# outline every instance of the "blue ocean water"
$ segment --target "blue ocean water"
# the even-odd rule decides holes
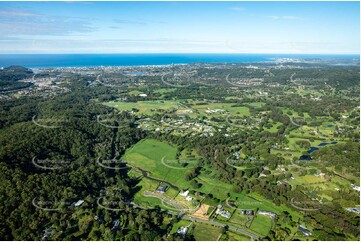
[[[305,59],[309,58],[330,59],[359,59],[359,55],[320,55],[276,54],[0,54],[0,67],[4,67],[12,65],[19,65],[31,68],[48,67],[73,67],[96,66],[126,66],[149,65],[187,64],[190,63],[204,62],[209,63],[244,63],[267,62],[271,62],[281,58],[300,58]]]

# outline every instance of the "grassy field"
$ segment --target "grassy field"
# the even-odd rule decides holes
[[[141,206],[146,207],[153,207],[158,206],[162,208],[163,209],[167,209],[167,206],[168,207],[172,207],[171,205],[167,204],[166,203],[166,208],[162,203],[160,199],[152,197],[146,197],[143,195],[145,191],[155,191],[159,184],[159,182],[144,178],[140,180],[140,182],[136,185],[139,189],[139,191],[134,195],[133,202]],[[172,198],[178,195],[178,191],[177,191],[171,188],[167,188],[169,189],[163,194],[167,197]],[[133,169],[127,174],[131,177],[137,178],[142,176],[140,172],[138,172]]]
[[[122,159],[128,162],[149,172],[151,177],[158,178],[169,182],[176,186],[183,188],[189,187],[189,182],[184,179],[185,175],[188,171],[188,166],[184,170],[181,166],[174,162],[176,156],[177,148],[166,143],[162,142],[152,139],[146,139],[139,142],[126,152]]]
[[[210,103],[203,105],[198,105],[194,103],[191,106],[191,108],[198,111],[200,115],[201,114],[206,116],[207,115],[208,115],[205,111],[209,109],[211,110],[215,109],[219,109],[224,110],[230,112],[230,114],[240,116],[245,116],[250,115],[249,109],[250,108],[241,106],[239,107],[231,107],[235,104],[233,103]]]
[[[251,102],[253,103],[248,103],[246,104],[252,107],[258,108],[263,106],[266,104],[263,102]]]
[[[243,227],[245,226],[247,221],[248,221],[248,217],[246,215],[242,215],[241,212],[242,211],[236,210],[233,214],[229,221],[230,222],[236,225],[240,225],[238,226]]]
[[[174,224],[170,233],[172,234],[177,232],[178,228],[184,226],[184,227],[189,226],[188,234],[192,233],[197,241],[213,241],[217,240],[221,233],[221,228],[219,227],[210,225],[205,223],[193,222],[186,220],[180,220],[180,221]]]
[[[106,102],[102,103],[107,106],[115,108],[121,111],[128,111],[134,108],[138,109],[140,113],[144,114],[151,115],[155,112],[181,108],[180,101],[174,100],[175,101],[161,100],[155,101],[148,101],[128,102],[114,101]],[[198,115],[202,115],[207,116],[206,110],[221,109],[228,112],[233,115],[238,116],[245,116],[250,115],[249,108],[242,106],[236,107],[232,107],[236,103],[210,103],[203,105],[198,105],[192,102],[187,104],[194,110],[194,113],[189,115],[191,117],[197,117]],[[163,94],[173,90],[172,89],[159,89],[157,92]],[[137,91],[133,91],[129,93],[133,95],[141,94]],[[219,114],[211,114],[214,116],[221,115]],[[262,104],[255,103],[255,105],[260,105]],[[186,109],[185,105],[182,107]]]
[[[146,139],[135,144],[132,148],[128,149],[122,158],[122,160],[126,161],[132,165],[139,167],[150,172],[150,176],[167,181],[182,189],[192,189],[200,192],[213,194],[220,199],[227,199],[227,193],[232,190],[232,185],[219,181],[213,177],[213,174],[200,174],[196,179],[198,182],[203,184],[200,188],[194,189],[190,187],[190,181],[185,181],[185,175],[190,169],[195,167],[197,163],[191,163],[185,167],[183,167],[174,161],[176,156],[177,148],[164,142],[152,139]]]
[[[134,108],[138,109],[140,113],[150,115],[154,114],[154,112],[164,110],[177,109],[178,107],[178,102],[172,101],[166,101],[159,100],[155,101],[148,101],[128,102],[120,102],[116,101],[104,102],[103,104],[107,106],[115,108],[121,111],[128,111],[133,109]]]
[[[237,233],[232,231],[227,231],[226,233],[221,236],[220,241],[249,241],[252,240],[248,237],[242,234]],[[227,240],[226,238],[227,236]]]
[[[161,89],[157,89],[152,92],[162,94],[166,93],[173,92],[177,89],[175,88],[159,88]]]
[[[277,214],[281,214],[284,211],[288,211],[292,216],[294,221],[297,221],[302,215],[297,212],[289,207],[284,205],[280,206],[276,206],[272,201],[266,199],[262,196],[256,193],[247,194],[241,194],[239,193],[235,194],[231,193],[231,197],[233,200],[235,196],[239,198],[235,201],[235,203],[239,209],[255,209],[259,208],[259,209],[273,212]]]
[[[171,230],[170,234],[172,234],[176,233],[180,226],[181,227],[189,226],[191,223],[190,221],[181,219],[181,220],[173,224],[172,230]],[[190,226],[189,228],[191,228]]]
[[[272,222],[270,218],[267,216],[261,215],[257,215],[253,220],[250,229],[257,232],[258,233],[264,235],[262,236],[267,236],[272,226]]]
[[[138,95],[143,93],[137,90],[134,90],[127,93],[130,95]]]
[[[272,127],[268,129],[269,128],[265,128],[266,131],[271,132],[277,132],[277,128],[283,124],[280,122],[276,122],[278,123],[274,123]]]
[[[196,179],[198,182],[203,184],[201,188],[195,190],[208,194],[213,194],[215,198],[216,197],[222,200],[224,200],[228,197],[227,194],[228,193],[233,190],[232,189],[232,185],[223,182],[216,179],[210,175],[206,175],[200,174]]]
[[[213,241],[217,240],[221,233],[221,229],[222,228],[203,223],[195,223],[195,227],[193,231],[193,234],[196,240],[199,241]]]
[[[289,183],[294,186],[297,185],[309,185],[313,183],[322,183],[327,182],[326,179],[319,177],[314,176],[316,175],[312,175],[298,176],[296,175],[294,180],[290,180]]]

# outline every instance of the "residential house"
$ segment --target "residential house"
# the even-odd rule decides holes
[[[177,235],[178,234],[184,237],[186,234],[188,230],[188,227],[182,227],[184,226],[180,227],[177,231]]]
[[[180,196],[187,197],[189,193],[189,190],[187,190],[182,193],[180,193]]]
[[[76,207],[77,207],[81,206],[84,202],[84,200],[78,200],[77,202],[73,202],[71,205],[71,206]]]
[[[259,210],[258,213],[259,214],[265,215],[268,216],[273,219],[276,217],[276,214],[272,212],[263,210]]]
[[[229,211],[222,209],[222,205],[218,205],[217,207],[216,214],[226,218],[230,218],[231,217],[231,213]]]
[[[308,236],[312,235],[312,233],[305,227],[301,225],[298,226],[300,227],[298,227],[301,232],[305,235]]]
[[[156,192],[163,193],[167,190],[168,186],[158,186],[158,189],[157,187]]]

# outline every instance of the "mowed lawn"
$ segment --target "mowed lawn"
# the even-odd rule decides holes
[[[195,223],[195,227],[193,231],[193,234],[197,242],[198,241],[216,241],[220,235],[221,233],[221,229],[222,228],[203,223]]]
[[[232,192],[233,185],[229,184],[228,184],[218,180],[218,179],[213,177],[211,173],[210,175],[201,174],[196,178],[195,179],[203,185],[199,188],[194,190],[208,194],[213,194],[213,196],[219,199],[224,200],[228,197],[226,193]]]
[[[267,236],[272,227],[272,223],[271,219],[267,216],[263,215],[257,215],[253,220],[250,229],[257,232],[258,233],[264,235],[262,236]]]

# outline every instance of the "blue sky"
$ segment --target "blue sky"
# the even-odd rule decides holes
[[[0,53],[289,53],[358,54],[360,50],[360,2],[0,2]]]

